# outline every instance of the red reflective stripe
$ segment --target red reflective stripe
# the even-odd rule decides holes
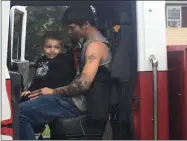
[[[11,136],[12,137],[13,136],[13,132],[12,128],[3,127],[2,129],[1,127],[1,134],[4,135]]]
[[[8,98],[11,111],[11,120],[12,118],[12,104],[11,100],[12,102],[11,91],[11,81],[12,80],[8,79],[6,81],[6,86],[7,96]]]
[[[13,118],[1,121],[1,125],[7,125],[12,123],[12,119]]]
[[[11,111],[10,116],[11,114],[10,119],[8,119],[1,121],[1,125],[5,125],[4,126],[8,124],[12,124],[12,107],[11,100],[12,102],[11,91],[11,80],[10,79],[6,79],[6,88],[8,100],[9,101],[10,111],[10,113]],[[1,134],[4,135],[12,136],[13,134],[13,129],[11,128],[10,128],[5,127],[1,128]]]

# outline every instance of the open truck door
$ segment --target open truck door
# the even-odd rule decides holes
[[[19,139],[19,99],[21,92],[23,88],[23,79],[25,83],[25,87],[27,87],[26,83],[27,81],[28,74],[29,67],[28,69],[29,62],[25,60],[25,38],[26,32],[27,12],[24,6],[13,6],[10,10],[10,1],[3,1],[2,11],[3,13],[3,22],[7,22],[2,24],[3,34],[3,38],[2,56],[3,54],[2,62],[3,74],[1,75],[5,78],[3,78],[3,83],[2,104],[3,108],[2,115],[3,113],[1,124],[1,131],[2,139],[5,140]],[[16,47],[14,43],[15,39],[15,29],[16,24],[20,26],[19,31],[17,36],[18,42]],[[15,16],[19,14],[18,18]],[[14,20],[17,18],[18,21]],[[15,54],[16,52],[16,56],[15,58]]]
[[[22,6],[12,6],[10,10],[10,30],[9,34],[10,40],[9,44],[10,44],[8,55],[10,59],[7,63],[8,63],[10,76],[12,87],[11,85],[12,95],[12,114],[13,118],[12,122],[13,134],[13,139],[19,139],[19,101],[21,93],[21,90],[22,92],[24,88],[27,88],[29,72],[29,61],[25,60],[25,46],[26,34],[27,14],[26,7]],[[17,43],[15,45],[14,41],[15,42]]]

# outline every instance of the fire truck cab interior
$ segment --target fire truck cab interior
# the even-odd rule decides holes
[[[101,139],[105,130],[106,125],[108,120],[111,122],[112,128],[113,139],[135,139],[132,115],[132,110],[131,106],[137,71],[137,52],[136,29],[136,1],[92,1],[82,1],[78,2],[68,1],[44,1],[46,2],[38,1],[11,1],[11,7],[16,5],[23,6],[70,6],[74,4],[84,4],[86,3],[95,7],[97,18],[98,28],[110,42],[112,54],[113,56],[111,68],[112,88],[110,93],[110,97],[108,118],[103,120],[92,120],[88,119],[86,114],[80,116],[76,118],[67,119],[61,118],[56,120],[50,124],[51,128],[51,139],[61,140],[62,139]],[[21,84],[22,82],[25,87],[28,83],[28,78],[30,65],[29,61],[13,60],[13,64],[9,61],[12,59],[8,60],[8,65],[12,81],[12,105],[13,117],[14,139],[19,139],[19,135],[18,124],[19,124],[18,105],[20,96]]]

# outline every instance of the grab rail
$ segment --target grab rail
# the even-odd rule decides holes
[[[154,126],[153,128],[154,132],[153,130],[154,134],[154,140],[157,140],[158,138],[158,124],[157,126],[158,122],[158,110],[157,106],[158,102],[158,85],[157,87],[158,81],[157,77],[158,69],[158,60],[157,60],[155,55],[151,54],[149,60],[150,58],[150,60],[152,64],[152,68],[153,82],[153,118]]]

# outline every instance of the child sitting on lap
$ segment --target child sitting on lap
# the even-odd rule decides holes
[[[42,56],[36,61],[35,66],[35,74],[32,80],[32,82],[30,86],[27,91],[22,92],[20,102],[26,101],[30,99],[27,97],[29,93],[35,90],[46,87],[51,88],[55,88],[60,86],[64,86],[68,84],[72,81],[76,74],[76,71],[74,67],[74,64],[72,56],[68,56],[68,53],[62,53],[64,48],[63,42],[60,33],[54,31],[50,31],[45,33],[42,40],[42,51],[44,55]]]

